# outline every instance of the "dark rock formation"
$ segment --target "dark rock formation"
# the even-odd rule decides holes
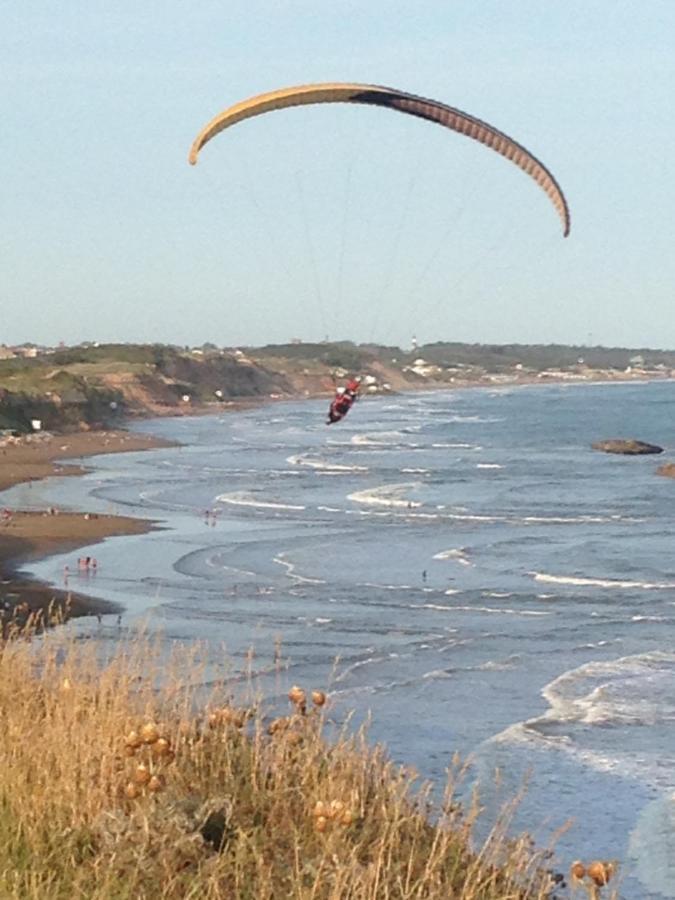
[[[624,455],[635,455],[658,454],[663,452],[663,448],[659,446],[633,439],[610,439],[593,443],[591,448],[605,452]]]

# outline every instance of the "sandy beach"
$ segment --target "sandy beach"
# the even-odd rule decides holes
[[[66,582],[62,591],[19,575],[20,565],[27,561],[89,545],[113,536],[145,533],[155,527],[153,522],[128,517],[66,512],[57,510],[27,511],[4,508],[0,498],[0,601],[8,611],[22,605],[26,613],[47,610],[51,604],[67,611],[70,616],[90,615],[117,612],[117,606],[70,591]],[[100,454],[147,450],[167,445],[164,441],[152,437],[119,431],[82,432],[65,435],[40,435],[8,443],[0,449],[0,491],[19,483],[36,480],[55,475],[77,475],[86,472],[85,464],[62,464],[60,460],[83,458]]]

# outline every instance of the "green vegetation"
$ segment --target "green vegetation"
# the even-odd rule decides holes
[[[538,372],[548,369],[570,369],[578,367],[580,359],[589,369],[607,369],[624,370],[635,357],[641,357],[645,366],[652,367],[660,365],[675,369],[675,351],[640,349],[594,347],[567,345],[532,345],[510,344],[500,345],[439,342],[423,346],[410,353],[404,354],[407,363],[417,357],[442,365],[470,365],[484,368],[487,372],[502,372],[513,368],[519,364],[528,369]]]
[[[473,846],[474,825],[480,813],[477,797],[466,809],[455,798],[465,772],[455,760],[444,799],[436,807],[428,787],[417,786],[414,773],[391,764],[381,748],[369,748],[362,733],[352,734],[331,723],[331,701],[321,690],[291,689],[288,714],[277,718],[249,693],[235,700],[223,682],[214,686],[207,698],[197,686],[206,682],[205,660],[195,648],[160,652],[138,637],[113,652],[111,648],[70,638],[66,627],[43,633],[39,645],[16,639],[5,644],[0,659],[0,713],[4,738],[0,744],[0,877],[3,897],[19,900],[154,900],[188,898],[259,900],[397,900],[462,898],[468,900],[542,900],[553,897],[557,883],[549,871],[550,852],[536,852],[529,836],[506,837],[513,808],[508,808],[481,846]]]
[[[629,367],[644,371],[657,369],[662,376],[675,369],[675,352],[557,345],[489,345],[454,343],[433,343],[404,352],[401,348],[346,342],[293,343],[240,350],[220,350],[210,343],[194,349],[155,344],[141,345],[114,344],[60,349],[30,358],[0,359],[0,428],[30,431],[30,419],[40,419],[49,430],[65,430],[82,427],[107,427],[125,416],[183,412],[195,407],[235,400],[315,394],[331,390],[334,372],[373,375],[375,381],[398,389],[422,384],[476,382],[493,375],[534,376],[546,371],[574,373],[574,377],[588,377],[589,372],[622,373]],[[418,372],[415,363],[420,357],[434,370]]]
[[[318,363],[331,369],[341,368],[351,372],[357,372],[366,369],[378,355],[378,350],[385,349],[358,346],[351,342],[344,341],[331,343],[294,343],[278,345],[269,345],[259,348],[248,348],[247,352],[252,358],[259,359],[271,358],[277,361],[290,361],[298,363]]]

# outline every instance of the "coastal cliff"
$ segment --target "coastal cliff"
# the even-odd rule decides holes
[[[347,342],[293,343],[255,348],[220,348],[208,343],[197,349],[160,345],[96,344],[67,348],[5,348],[10,358],[0,358],[0,432],[71,431],[112,427],[131,417],[187,414],[260,400],[329,395],[338,381],[354,371],[362,375],[367,394],[409,389],[462,386],[670,378],[675,368],[675,353],[617,348],[583,348],[571,346],[499,345],[435,343],[405,351],[401,348]]]

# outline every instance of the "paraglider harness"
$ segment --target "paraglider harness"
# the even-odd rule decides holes
[[[351,379],[344,390],[337,390],[336,395],[330,405],[326,424],[332,424],[341,420],[350,410],[353,404],[358,398],[358,394],[360,383],[358,379]]]

